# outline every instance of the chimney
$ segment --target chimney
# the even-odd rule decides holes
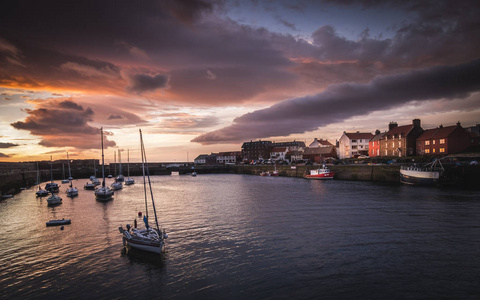
[[[415,119],[411,121],[413,122],[411,123],[415,126],[413,127],[419,127],[421,126],[421,122],[420,119]]]
[[[375,136],[376,135],[380,134],[380,130],[377,129],[375,132]]]
[[[456,125],[458,126],[456,127],[461,127],[461,124],[459,120]]]
[[[399,126],[398,125],[396,122],[390,122],[388,127],[389,129],[389,131]]]

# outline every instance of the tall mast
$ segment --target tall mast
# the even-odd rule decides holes
[[[148,211],[147,198],[146,185],[145,170],[145,166],[144,151],[143,139],[141,129],[139,129],[140,134],[141,148],[142,166],[143,177],[144,189],[145,206],[147,221],[148,219]]]
[[[128,172],[127,176],[129,177],[129,149],[127,149],[127,174]]]
[[[70,164],[68,152],[67,153],[67,159],[68,167],[69,175],[69,179],[71,177],[71,173]]]
[[[140,129],[141,144],[142,148],[142,166],[145,165],[144,172],[145,175],[145,168],[146,170],[148,180],[150,193],[152,201],[152,206],[154,211],[156,227],[158,232],[160,232],[157,215],[156,211],[155,204],[153,196],[153,193],[150,180],[148,166],[146,156],[145,148],[143,143],[143,139],[142,134]],[[146,200],[146,188],[145,190],[145,202]]]
[[[105,187],[105,180],[104,163],[104,158],[103,141],[103,127],[101,127],[101,138],[102,154],[102,175],[103,179],[102,183],[102,187]]]
[[[51,164],[50,162],[51,166],[51,183],[53,183],[53,164],[52,155],[51,157]]]

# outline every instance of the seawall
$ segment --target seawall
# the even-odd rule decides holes
[[[335,180],[370,181],[375,182],[396,183],[400,184],[399,165],[380,165],[352,164],[350,165],[332,165],[328,166],[335,174]],[[0,173],[0,195],[13,194],[17,193],[23,188],[32,186],[36,183],[37,173],[34,165],[26,167],[24,163],[21,168],[2,169]],[[456,188],[473,189],[480,189],[480,166],[460,165],[462,166],[447,166],[444,185]],[[225,173],[257,175],[264,171],[273,171],[275,167],[266,165],[211,165],[207,166],[195,166],[195,171],[199,174]],[[153,163],[149,165],[149,173],[152,175],[170,175],[174,170],[181,175],[192,173],[192,165],[167,168],[163,165],[158,163]],[[276,166],[280,176],[293,177],[301,178],[312,169],[318,168],[318,166],[282,166]],[[92,174],[92,170],[88,168],[72,169],[73,178],[89,178]],[[138,176],[142,175],[142,169],[138,166],[132,166],[130,169],[130,176]],[[63,179],[63,169],[53,169],[53,177],[56,181]],[[50,180],[50,170],[44,170],[39,173],[43,182]],[[97,172],[97,177],[101,177],[101,172]],[[126,171],[122,173],[126,176]],[[78,183],[83,186],[83,182]]]

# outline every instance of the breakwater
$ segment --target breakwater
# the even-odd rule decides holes
[[[335,180],[367,181],[391,183],[399,183],[400,179],[399,175],[400,165],[378,165],[352,164],[350,165],[332,165],[328,166],[335,174]],[[267,165],[214,165],[194,166],[190,164],[174,167],[168,167],[159,163],[153,163],[149,165],[149,171],[150,175],[169,175],[173,172],[177,172],[181,175],[189,174],[194,169],[199,174],[206,174],[221,173],[258,175],[264,171],[273,171],[275,167]],[[37,172],[34,164],[28,165],[20,164],[18,168],[12,167],[2,169],[0,173],[0,195],[13,194],[17,193],[23,188],[32,186],[36,183],[37,177]],[[444,185],[457,188],[480,189],[480,166],[460,165],[462,166],[447,166],[443,183]],[[276,166],[280,176],[301,178],[311,170],[319,166]],[[88,178],[93,174],[91,168],[76,168],[72,170],[73,178]],[[130,166],[130,176],[142,176],[142,171],[141,164]],[[62,168],[53,168],[52,175],[54,180],[60,180],[65,178]],[[50,170],[40,170],[40,177],[42,182],[48,181],[51,176]],[[106,167],[106,174],[114,174],[113,167]],[[97,177],[101,177],[101,172],[97,172]],[[126,175],[125,169],[123,174]]]

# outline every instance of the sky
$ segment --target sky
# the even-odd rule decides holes
[[[113,162],[115,152],[122,151],[122,161],[126,161],[128,149],[130,161],[140,162],[139,128],[142,130],[148,160],[160,162],[193,161],[196,156],[213,152],[240,151],[242,142],[261,139],[276,142],[303,141],[308,145],[316,138],[327,139],[333,143],[345,132],[365,132],[386,131],[390,122],[406,125],[416,118],[421,119],[423,129],[460,123],[465,127],[480,124],[480,1],[343,0],[289,1],[184,0],[100,1],[19,0],[3,3],[0,14],[0,161],[25,161],[65,159],[67,151],[72,159],[101,159],[100,127],[104,130],[105,163]]]

